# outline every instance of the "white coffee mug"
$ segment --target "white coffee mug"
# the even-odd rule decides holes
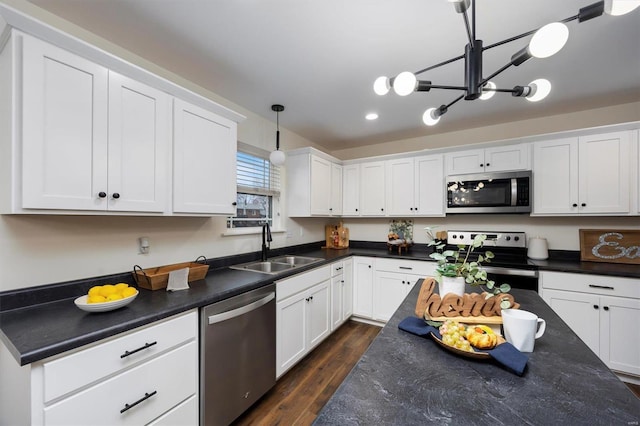
[[[543,335],[546,328],[546,324],[545,320],[530,312],[517,309],[506,309],[502,311],[504,335],[505,339],[515,347],[522,352],[533,352],[535,340]]]

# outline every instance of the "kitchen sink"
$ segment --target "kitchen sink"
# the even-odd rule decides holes
[[[231,269],[242,270],[246,270],[269,274],[276,274],[290,270],[296,267],[308,265],[322,261],[324,259],[310,257],[289,255],[285,255],[263,261],[257,261],[230,266]]]
[[[277,257],[269,260],[272,262],[283,263],[293,266],[298,266],[307,265],[322,261],[324,259],[318,258],[301,256],[288,255]]]

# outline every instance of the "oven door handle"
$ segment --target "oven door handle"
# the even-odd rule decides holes
[[[482,268],[488,273],[516,276],[531,277],[538,277],[538,272],[535,270],[526,270],[506,268],[501,267],[483,266]]]

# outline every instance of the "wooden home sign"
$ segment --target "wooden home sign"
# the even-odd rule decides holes
[[[581,261],[588,261],[614,263],[620,263],[640,265],[640,230],[608,230],[586,229],[579,229],[580,237]]]

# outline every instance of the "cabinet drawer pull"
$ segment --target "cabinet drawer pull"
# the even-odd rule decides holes
[[[588,286],[591,288],[605,289],[610,290],[614,290],[614,287],[608,286],[597,285],[589,284]]]
[[[606,312],[607,310],[608,312],[609,308],[608,306],[604,306],[603,308]]]
[[[593,305],[594,309],[597,309],[595,310],[599,309],[599,305],[595,304]]]
[[[124,351],[126,352],[119,357],[124,358],[138,352],[148,348],[152,346],[157,344],[157,341],[155,341],[151,343],[145,343],[145,345],[132,351]]]
[[[150,393],[145,393],[145,396],[135,402],[131,404],[125,404],[125,407],[119,411],[121,414],[132,408],[137,405],[153,396],[157,394],[157,391],[154,391]]]
[[[399,265],[399,269],[407,270],[411,270],[413,269],[412,267],[400,266]]]
[[[334,270],[338,271],[343,269],[343,267],[338,267]]]

